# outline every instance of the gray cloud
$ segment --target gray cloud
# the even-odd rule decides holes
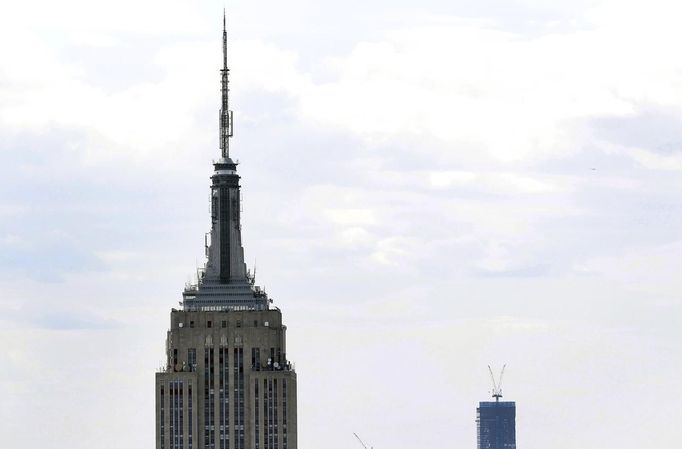
[[[605,117],[591,120],[591,124],[597,137],[622,145],[640,147],[665,155],[676,154],[682,152],[682,109],[673,107],[656,105],[641,105],[635,114],[625,117]]]

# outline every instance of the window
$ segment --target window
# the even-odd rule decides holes
[[[255,448],[260,449],[259,439],[260,435],[259,416],[259,383],[256,379],[255,386],[255,399],[254,403],[255,407]]]
[[[192,387],[190,384],[188,387],[188,425],[188,431],[189,449],[193,449],[193,426],[192,413],[193,409],[192,398]]]
[[[189,348],[188,351],[188,360],[187,362],[189,366],[189,370],[192,372],[196,371],[197,362],[196,355],[196,349],[194,348]]]
[[[223,320],[221,323],[221,327],[224,328],[228,327],[227,326],[227,321]]]
[[[241,320],[237,320],[236,325],[236,327],[240,328],[241,326]]]
[[[165,387],[161,386],[160,393],[160,435],[161,449],[165,449],[165,411],[164,392],[164,388]]]
[[[190,328],[194,328],[194,321],[190,321]]]
[[[212,327],[212,323],[209,319],[209,321],[207,321],[207,327],[210,328]]]
[[[205,348],[204,351],[204,434],[204,449],[215,449],[215,395],[214,384],[215,362],[214,353],[212,348]]]
[[[253,324],[254,322],[254,327],[258,327],[258,321],[256,320],[254,320]]]

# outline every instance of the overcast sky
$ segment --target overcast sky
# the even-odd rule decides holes
[[[249,2],[241,0],[227,4],[235,133],[231,152],[240,162],[244,199],[243,226],[246,260],[283,313],[288,329],[288,356],[297,364],[300,449],[359,449],[353,431],[377,449],[475,448],[475,407],[490,396],[487,366],[507,364],[503,397],[517,402],[517,441],[522,449],[674,448],[682,438],[679,416],[682,370],[682,55],[682,8],[669,1],[414,0]],[[170,308],[178,306],[182,288],[202,262],[203,234],[209,229],[208,196],[212,159],[217,158],[222,2],[62,0],[0,3],[0,431],[3,449],[147,449],[154,445],[154,373],[162,363]]]

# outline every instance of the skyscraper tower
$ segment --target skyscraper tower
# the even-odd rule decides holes
[[[206,264],[199,272],[197,283],[187,285],[183,293],[182,310],[171,309],[170,327],[166,341],[166,366],[156,374],[156,449],[297,449],[296,388],[296,374],[286,356],[286,328],[283,324],[281,312],[255,283],[254,277],[246,268],[241,238],[240,211],[240,189],[237,165],[230,157],[230,139],[232,135],[233,115],[229,108],[229,70],[227,64],[227,36],[224,15],[223,20],[223,67],[221,71],[221,105],[219,119],[220,158],[213,163],[214,171],[211,177],[211,230],[205,240]]]
[[[496,383],[494,376],[489,366],[493,386],[492,393],[492,397],[496,400],[493,402],[480,402],[477,411],[477,449],[516,449],[515,420],[515,402],[508,402],[500,401],[502,394],[501,384],[504,371],[504,366],[501,372],[499,382]]]
[[[477,445],[478,449],[516,449],[515,430],[515,402],[499,401],[493,402],[480,402],[477,411]]]

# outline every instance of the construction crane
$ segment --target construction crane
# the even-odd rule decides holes
[[[499,380],[500,381],[496,382],[495,377],[491,368],[489,364],[488,367],[493,387],[492,391],[492,395],[496,400],[497,403],[502,396],[502,381],[506,364],[504,364],[502,369],[500,373]]]
[[[353,434],[362,445],[365,448],[363,449],[373,449],[373,447],[369,447],[369,448],[367,446],[355,432],[353,432]]]

